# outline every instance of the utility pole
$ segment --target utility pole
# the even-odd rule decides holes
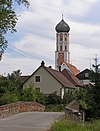
[[[98,59],[100,58],[97,57],[97,53],[94,59],[95,61],[95,65],[93,64],[94,69],[95,67],[95,83],[96,85],[99,81],[98,80],[98,68],[100,65],[99,63],[98,65]]]
[[[95,61],[95,65],[93,64],[94,69],[95,67],[95,73],[98,73],[98,68],[100,65],[100,64],[97,63],[99,58],[97,57],[97,53],[94,59]]]

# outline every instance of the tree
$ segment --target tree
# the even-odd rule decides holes
[[[22,84],[20,80],[20,76],[21,74],[20,70],[19,70],[12,72],[12,73],[7,75],[7,77],[2,76],[0,79],[0,105],[9,103],[14,102],[20,100],[22,91],[23,87],[22,89]]]
[[[74,93],[75,91],[74,90],[72,91],[73,90],[69,90],[65,92],[62,102],[64,102],[62,103],[66,105],[69,104],[73,99],[74,101]]]
[[[21,74],[22,74],[20,70],[16,70],[18,71],[13,71],[10,75],[8,72],[7,80],[8,78],[9,88],[8,86],[9,90],[9,91],[14,92],[15,92],[18,97],[21,97],[22,90],[23,88],[22,87],[22,83],[20,79]]]
[[[26,101],[36,101],[36,93],[35,89],[33,85],[28,86],[30,87],[25,87],[23,90],[21,98],[21,100]]]
[[[16,13],[13,7],[15,1],[18,5],[19,5],[23,4],[26,8],[27,7],[29,6],[29,2],[26,0],[0,0],[0,48],[2,52],[3,53],[7,46],[7,40],[5,38],[5,34],[10,31],[12,33],[16,32],[16,28],[15,28],[18,18]]]
[[[100,65],[100,64],[97,64],[97,57],[95,60],[95,65],[93,65],[94,69],[95,70],[91,70],[90,78],[91,80],[94,84],[95,85],[92,85],[89,87],[82,89],[81,88],[78,92],[77,90],[76,96],[78,97],[76,97],[79,101],[81,106],[80,106],[83,111],[84,109],[86,116],[86,120],[88,120],[96,118],[100,118],[100,73],[98,72],[98,68]]]

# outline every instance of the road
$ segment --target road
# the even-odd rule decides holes
[[[28,112],[26,113],[22,113],[11,116],[6,118],[0,119],[0,131],[46,131],[49,127],[50,129],[51,124],[58,118],[65,113],[57,112]]]

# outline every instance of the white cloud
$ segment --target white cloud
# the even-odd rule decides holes
[[[99,56],[100,56],[100,49],[94,48],[88,48],[84,46],[76,44],[72,44],[71,46],[70,44],[71,58],[71,62],[75,64],[76,66],[77,64],[77,67],[81,70],[84,68],[88,67],[89,69],[90,67],[90,61],[92,65],[94,62],[93,58],[94,58],[96,54]]]
[[[72,21],[73,17],[77,16],[82,17],[87,14],[88,11],[95,5],[98,0],[72,0],[68,2],[69,1],[61,0],[50,0],[52,1],[46,0],[30,0],[31,5],[29,9],[23,12],[21,11],[19,19],[17,26],[18,33],[11,39],[14,41],[11,44],[15,47],[10,47],[11,48],[15,51],[20,53],[21,54],[25,54],[23,55],[25,56],[16,54],[16,55],[9,51],[9,47],[8,48],[9,53],[7,52],[3,55],[3,59],[0,63],[1,69],[0,67],[0,72],[1,74],[5,72],[11,72],[14,70],[21,69],[24,75],[25,74],[31,74],[40,64],[43,59],[45,61],[47,66],[52,65],[54,68],[54,65],[55,55],[54,55],[56,43],[55,39],[55,35],[56,33],[54,29],[55,25],[61,20],[61,16],[62,10],[64,13],[64,18],[66,22],[68,23],[71,28],[70,35],[70,45],[71,59],[73,64],[74,64],[81,70],[86,67],[89,67],[89,59],[92,59],[97,53],[100,58],[100,36],[100,25],[93,25],[89,23],[87,24],[81,22],[77,22],[77,18],[75,21]],[[15,36],[17,36],[16,40],[15,41]],[[67,21],[67,17],[70,21]]]

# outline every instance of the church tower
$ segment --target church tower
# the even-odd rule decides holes
[[[63,16],[62,15],[62,20],[57,24],[55,28],[56,32],[56,44],[55,59],[55,69],[58,70],[60,69],[62,64],[65,63],[69,63],[70,65],[70,59],[69,44],[69,34],[70,28],[68,24],[63,20]]]

